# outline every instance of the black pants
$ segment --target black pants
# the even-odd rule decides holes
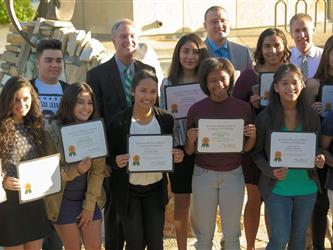
[[[122,227],[120,222],[120,218],[117,212],[116,213],[116,208],[114,198],[111,191],[110,185],[111,177],[107,178],[105,178],[105,180],[103,184],[103,186],[105,190],[107,198],[106,203],[104,209],[104,219],[105,241],[105,249],[108,250],[123,250],[124,243],[124,239]]]
[[[63,246],[62,242],[53,226],[52,225],[52,229],[50,233],[47,237],[43,239],[43,243],[42,248],[44,250],[62,250],[63,248]]]
[[[148,250],[163,250],[163,235],[165,207],[162,204],[162,186],[160,181],[156,184],[148,185],[142,189],[137,186],[130,185],[131,187],[129,201],[128,216],[124,217],[121,217],[126,243],[126,250],[144,250],[146,246]]]
[[[318,192],[316,201],[313,212],[312,219],[312,233],[313,249],[316,250],[325,250],[324,241],[325,243],[325,236],[327,224],[327,215],[329,208],[329,200],[327,194],[327,190],[325,187],[328,168],[328,166],[324,165],[326,166],[322,169],[317,169],[321,186],[323,192],[322,193]]]

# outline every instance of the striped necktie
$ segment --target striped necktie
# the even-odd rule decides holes
[[[130,67],[126,67],[124,70],[124,90],[126,99],[128,106],[131,106],[132,104],[132,95],[131,90],[132,76],[132,72]]]
[[[303,73],[305,79],[309,78],[308,77],[308,65],[307,56],[304,54],[303,53],[301,60],[301,69]]]

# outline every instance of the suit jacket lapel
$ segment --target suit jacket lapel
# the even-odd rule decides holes
[[[124,90],[122,80],[121,81],[119,70],[114,57],[110,60],[110,71],[107,72],[108,76],[108,77],[106,78],[111,79],[111,87],[110,91],[114,91],[115,93],[115,97],[116,95],[119,100],[119,105],[126,106],[127,106],[127,102],[126,102]]]
[[[230,60],[236,69],[238,70],[239,65],[239,61],[237,61],[238,58],[242,58],[241,56],[237,54],[239,50],[235,49],[234,43],[233,43],[229,41],[228,40],[229,48],[230,56]]]

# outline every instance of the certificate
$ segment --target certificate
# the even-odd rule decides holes
[[[7,200],[6,193],[3,187],[2,182],[0,182],[0,203],[5,201]],[[1,176],[3,172],[2,173],[2,169],[1,158],[0,161],[0,176]]]
[[[264,107],[268,105],[269,101],[270,90],[273,80],[274,73],[270,72],[266,73],[261,73],[260,75],[259,94],[262,98],[261,100],[260,98],[260,105]]]
[[[90,121],[82,123],[63,126],[60,130],[63,144],[63,148],[65,160],[67,163],[71,163],[80,161],[86,157],[96,158],[108,155],[108,149],[103,120],[99,119],[99,120]]]
[[[189,108],[195,103],[207,97],[201,89],[200,84],[196,83],[192,83],[188,84],[178,84],[167,86],[165,86],[165,97],[167,110],[174,115],[175,119],[179,119],[186,118]]]
[[[332,110],[333,106],[333,86],[329,85],[326,85],[322,87],[322,102],[321,100],[322,106],[322,110],[321,115],[322,117],[326,117],[328,113]]]
[[[273,167],[303,168],[313,168],[316,154],[317,142],[317,135],[314,133],[287,132],[286,132],[271,132],[270,158],[270,166]]]
[[[23,203],[39,199],[47,195],[53,194],[58,192],[61,190],[60,161],[60,154],[55,154],[44,157],[26,161],[20,163],[17,167],[17,171],[20,182],[20,189],[19,191],[20,203]]]
[[[244,124],[244,119],[200,119],[198,125],[198,134],[197,151],[200,153],[228,153],[243,152],[243,142],[244,138],[243,134]]]
[[[172,157],[173,140],[172,135],[130,135],[128,141],[128,152],[130,156],[128,166],[128,172],[169,172],[173,171],[173,155]]]

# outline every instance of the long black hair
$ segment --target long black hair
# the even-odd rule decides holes
[[[281,130],[282,127],[285,127],[284,113],[284,109],[281,103],[279,94],[274,90],[274,86],[284,77],[290,72],[295,73],[304,84],[303,76],[302,72],[298,67],[291,63],[287,63],[280,66],[275,73],[270,91],[270,101],[267,110],[270,115],[273,122],[273,130]],[[311,120],[313,116],[311,116],[312,112],[310,107],[305,100],[304,92],[304,88],[303,88],[297,100],[296,111],[297,109],[297,123],[301,125],[303,131],[312,131],[314,128],[310,125],[313,124]]]
[[[68,86],[65,90],[60,103],[59,108],[57,112],[54,116],[50,118],[50,121],[54,119],[57,119],[60,123],[61,124],[68,124],[75,123],[75,118],[74,113],[73,111],[76,104],[77,100],[78,97],[81,92],[86,92],[90,93],[93,103],[93,112],[90,118],[89,119],[93,118],[98,117],[98,113],[97,112],[95,98],[93,92],[91,88],[87,83],[83,82],[77,82],[79,83],[74,83]]]

